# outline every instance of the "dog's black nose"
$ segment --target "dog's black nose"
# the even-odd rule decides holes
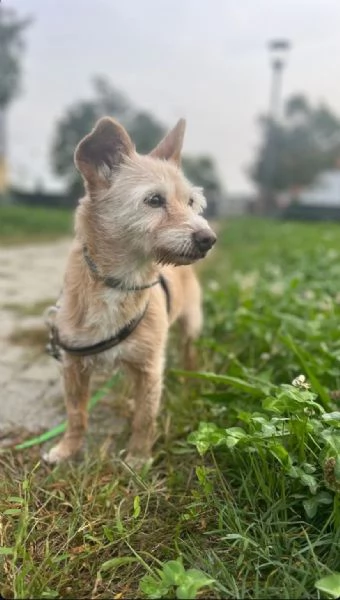
[[[193,239],[196,246],[200,251],[205,252],[209,251],[215,243],[217,238],[213,232],[205,229],[197,231],[193,233]]]

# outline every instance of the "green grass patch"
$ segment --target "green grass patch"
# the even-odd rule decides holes
[[[339,388],[340,336],[340,245],[339,226],[330,224],[299,224],[243,219],[221,226],[217,251],[200,267],[205,293],[205,326],[199,345],[200,373],[188,374],[181,370],[175,345],[171,344],[158,440],[154,454],[154,465],[137,474],[109,454],[108,444],[102,442],[97,454],[85,454],[84,461],[49,469],[40,463],[37,447],[21,452],[4,451],[0,456],[1,482],[0,568],[4,569],[0,592],[6,598],[42,597],[47,598],[162,598],[325,598],[338,596],[340,564],[340,407],[331,392]]]
[[[73,215],[72,211],[61,209],[55,209],[35,207],[29,207],[17,205],[0,205],[0,244],[14,244],[54,240],[60,237],[72,234]]]

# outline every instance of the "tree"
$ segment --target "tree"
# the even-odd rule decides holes
[[[183,169],[189,179],[195,183],[195,185],[203,187],[207,191],[220,191],[221,186],[214,161],[210,156],[203,155],[201,156],[183,156]]]
[[[260,118],[260,126],[262,130],[262,143],[250,171],[251,178],[257,183],[264,194],[271,187],[274,192],[296,188],[310,184],[322,170],[333,167],[340,154],[340,120],[325,106],[312,107],[303,95],[295,95],[288,99],[285,105],[283,122],[279,123],[265,117]]]
[[[137,112],[127,98],[111,85],[103,77],[94,77],[93,82],[94,95],[91,99],[84,101],[79,101],[69,108],[57,124],[51,153],[52,165],[56,174],[63,177],[66,183],[68,193],[72,199],[79,198],[83,192],[83,185],[80,177],[74,166],[73,158],[75,147],[84,136],[89,132],[100,117],[108,115],[115,117],[125,126],[134,140],[139,151],[148,153],[164,133],[164,128],[146,112]]]
[[[80,101],[76,103],[67,110],[65,115],[57,122],[51,155],[53,168],[56,174],[64,178],[68,193],[73,198],[78,198],[82,193],[83,187],[81,179],[74,166],[73,158],[75,147],[79,142],[91,129],[98,118],[107,114],[115,115],[118,119],[124,119],[129,112],[129,106],[127,101],[117,90],[112,87],[101,77],[93,78],[94,98],[89,100]]]
[[[310,114],[311,109],[309,104],[306,98],[301,94],[295,94],[289,98],[286,102],[285,109],[284,108],[285,117],[288,122],[301,122],[305,123],[308,118]]]
[[[146,112],[139,112],[132,117],[132,118],[126,125],[129,134],[136,144],[137,151],[142,154],[148,154],[157,144],[164,135],[165,133],[165,128],[156,120]]]
[[[14,10],[0,6],[0,194],[4,193],[7,188],[6,145],[6,118],[8,109],[10,105],[20,92],[21,72],[21,58],[24,47],[23,34],[31,21],[29,18],[19,18]]]
[[[210,156],[202,155],[204,156],[183,156],[183,169],[188,178],[196,185],[203,188],[208,201],[207,211],[206,215],[210,217],[216,216],[218,212],[218,206],[224,193],[217,171],[215,163]]]
[[[155,118],[145,111],[138,110],[127,98],[101,77],[96,77],[93,81],[93,97],[88,100],[78,102],[69,108],[57,124],[51,153],[52,165],[56,174],[64,178],[69,196],[76,201],[83,193],[83,185],[74,165],[73,158],[74,150],[79,141],[90,131],[99,117],[107,115],[115,117],[125,126],[136,146],[138,152],[146,154],[154,148],[166,132],[166,128]],[[213,195],[216,203],[216,195],[223,193],[213,159],[207,155],[198,157],[183,157],[183,164],[184,170],[189,178],[197,185],[205,188],[207,193]]]

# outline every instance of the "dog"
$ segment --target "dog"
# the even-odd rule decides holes
[[[127,371],[135,386],[135,411],[132,423],[132,431],[127,448],[126,462],[150,458],[155,434],[155,426],[161,398],[168,328],[176,320],[180,321],[184,352],[184,366],[192,369],[195,358],[194,342],[200,333],[202,325],[201,292],[198,280],[191,265],[206,256],[217,237],[201,214],[207,203],[202,190],[190,184],[181,170],[181,154],[186,123],[182,118],[149,155],[139,155],[124,126],[107,116],[98,121],[93,130],[80,142],[75,151],[75,165],[83,177],[86,193],[76,209],[75,236],[66,267],[62,294],[54,316],[53,329],[62,358],[62,368],[67,416],[67,428],[62,440],[43,457],[52,464],[68,459],[81,448],[87,427],[87,409],[91,374],[98,369],[112,370],[120,367]]]

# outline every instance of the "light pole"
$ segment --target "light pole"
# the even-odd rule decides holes
[[[269,41],[268,45],[271,59],[272,75],[271,93],[270,102],[270,113],[272,120],[277,120],[279,113],[282,78],[282,73],[285,66],[285,60],[286,54],[291,47],[289,40],[279,39]]]
[[[282,79],[282,74],[285,64],[285,58],[287,53],[291,46],[289,40],[279,39],[274,39],[268,43],[271,60],[272,75],[270,97],[270,102],[268,120],[267,141],[268,149],[266,187],[265,209],[267,210],[275,206],[275,201],[273,181],[275,173],[277,146],[276,131],[275,127],[279,119]]]

